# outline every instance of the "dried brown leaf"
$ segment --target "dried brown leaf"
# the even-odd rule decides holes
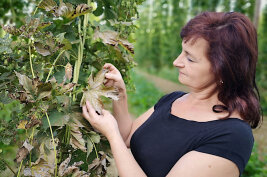
[[[46,10],[47,11],[52,11],[56,9],[57,7],[57,3],[53,0],[43,0],[39,5],[38,7]]]
[[[70,143],[74,149],[79,149],[85,152],[86,152],[85,141],[82,136],[82,133],[81,133],[79,128],[81,127],[79,126],[83,124],[79,124],[76,122],[72,122],[70,123],[69,123],[71,131],[70,129],[70,133],[71,133]]]
[[[96,30],[93,37],[94,39],[95,40],[100,38],[101,39],[103,43],[108,44],[114,46],[120,45],[133,54],[134,52],[134,48],[133,44],[132,44],[126,39],[121,38],[117,32],[109,30],[102,32],[99,31],[99,29],[96,29]]]
[[[72,76],[72,65],[70,63],[67,63],[66,67],[65,65],[65,75],[66,79],[71,80]]]
[[[97,74],[95,78],[93,78],[92,73],[89,77],[88,82],[88,91],[85,91],[81,100],[80,104],[81,108],[84,104],[85,106],[86,101],[89,101],[96,111],[100,114],[102,114],[102,107],[103,105],[100,99],[100,96],[104,96],[115,100],[118,100],[118,90],[113,87],[109,87],[109,88],[104,87],[103,83],[105,79],[105,73],[107,73],[109,71],[105,69],[101,69]]]
[[[19,80],[20,86],[21,84],[26,91],[28,93],[32,94],[32,95],[37,92],[37,88],[35,84],[34,85],[31,79],[30,79],[26,76],[19,73],[15,71],[14,71]]]
[[[45,161],[41,156],[36,162],[31,164],[31,167],[27,168],[24,169],[24,176],[42,177],[51,177],[51,169],[52,169],[54,168],[50,165],[49,165],[47,161]]]
[[[83,177],[87,176],[86,172],[84,171],[80,171],[79,166],[83,164],[83,162],[82,161],[78,162],[76,162],[71,166],[69,166],[69,163],[71,159],[71,154],[69,154],[69,157],[62,162],[59,167],[59,176],[63,176],[72,175],[74,177],[78,177],[83,176]]]
[[[46,46],[38,42],[35,42],[34,45],[36,49],[37,52],[43,56],[47,56],[52,54],[52,53],[49,49],[51,48],[48,46]]]
[[[5,26],[2,25],[3,30],[8,33],[14,35],[20,35],[22,32],[14,26],[7,25]]]
[[[34,118],[35,119],[30,119],[32,120],[25,125],[25,129],[28,129],[33,127],[37,125],[40,125],[42,123],[41,120]]]
[[[27,129],[25,127],[28,122],[27,120],[21,120],[17,128],[20,129]]]
[[[34,147],[30,144],[29,144],[28,140],[25,140],[22,146],[23,147],[20,147],[17,153],[16,158],[16,162],[19,163],[24,159],[25,159],[28,154],[33,148]]]

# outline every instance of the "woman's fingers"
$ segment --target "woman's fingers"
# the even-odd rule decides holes
[[[86,106],[88,111],[89,117],[94,118],[96,118],[98,115],[97,116],[96,112],[89,102],[90,101],[86,101]]]
[[[90,117],[88,113],[88,111],[85,105],[82,107],[83,112],[83,116],[89,121]]]
[[[102,112],[103,116],[108,116],[106,115],[110,114],[110,112],[104,109],[102,109]]]
[[[105,83],[103,84],[107,87],[110,87],[114,85],[114,81],[112,80],[110,80]]]
[[[108,80],[109,79],[113,80],[118,81],[119,79],[118,75],[109,73],[106,73],[105,76]]]
[[[105,63],[107,64],[104,64],[103,68],[111,70],[114,70],[115,68],[115,66],[109,63]]]

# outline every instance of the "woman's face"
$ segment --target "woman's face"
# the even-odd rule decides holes
[[[209,87],[215,87],[216,85],[215,79],[214,75],[211,70],[211,64],[208,59],[207,56],[207,52],[209,45],[208,43],[205,39],[201,38],[196,39],[193,43],[191,39],[186,42],[182,41],[182,51],[180,55],[174,60],[173,65],[179,69],[179,82],[193,89],[197,90],[201,90],[205,89]]]

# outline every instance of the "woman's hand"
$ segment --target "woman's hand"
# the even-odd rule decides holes
[[[113,136],[120,135],[118,125],[116,120],[109,111],[103,109],[102,111],[103,115],[98,115],[94,109],[90,104],[89,101],[86,101],[86,105],[85,105],[82,107],[83,113],[84,118],[86,118],[94,128],[101,132],[104,136],[106,136],[109,141]]]
[[[121,74],[117,68],[113,65],[109,63],[106,63],[103,67],[104,69],[108,69],[109,71],[105,74],[105,78],[108,80],[104,83],[106,87],[115,86],[113,87],[118,88],[120,96],[125,96],[126,92],[126,89],[125,84],[121,75]]]

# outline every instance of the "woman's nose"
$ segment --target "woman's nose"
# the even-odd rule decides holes
[[[178,68],[184,67],[184,64],[182,60],[182,53],[173,61],[173,65],[176,67],[180,67]]]

